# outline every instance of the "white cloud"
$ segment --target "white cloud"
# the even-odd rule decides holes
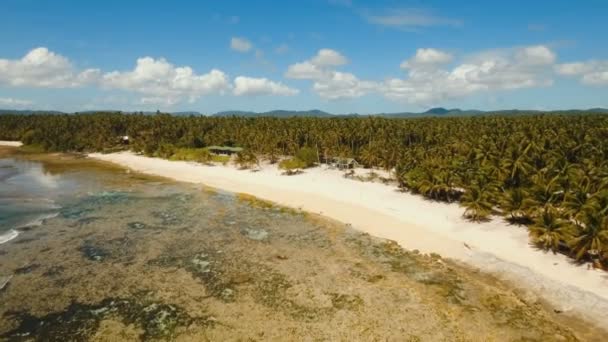
[[[403,29],[413,29],[425,27],[440,26],[451,26],[453,27],[463,25],[460,20],[445,18],[437,16],[426,10],[418,9],[390,9],[380,14],[376,13],[372,14],[368,12],[363,12],[363,17],[370,23],[382,26]]]
[[[507,50],[492,51],[479,54],[460,64],[451,69],[442,68],[440,64],[448,61],[447,55],[436,50],[429,54],[429,49],[420,49],[414,57],[403,63],[407,69],[407,77],[403,79],[388,79],[380,90],[389,99],[424,105],[431,105],[445,100],[469,95],[478,92],[516,89],[551,85],[552,81],[550,72],[556,58],[554,53],[547,47],[540,45]],[[421,63],[428,60],[430,63]]]
[[[253,46],[250,41],[244,38],[238,37],[232,37],[231,40],[230,45],[231,49],[235,50],[235,51],[243,53],[247,52],[251,50]]]
[[[305,79],[314,81],[312,89],[321,97],[326,99],[333,100],[345,98],[355,98],[365,95],[376,87],[376,83],[372,82],[359,80],[355,75],[334,70],[333,67],[339,66],[348,63],[348,59],[337,51],[329,49],[320,49],[317,54],[308,60],[290,65],[285,73],[285,77],[296,79]]]
[[[597,86],[608,85],[608,61],[603,61],[591,60],[591,61],[560,64],[555,67],[557,73],[564,76],[577,77],[584,84]]]
[[[516,54],[516,57],[520,63],[531,65],[546,65],[553,64],[556,59],[555,53],[545,46],[541,45],[531,46],[519,49]]]
[[[375,82],[359,80],[356,76],[350,73],[345,73],[337,71],[334,71],[328,74],[328,77],[321,78],[314,82],[313,89],[323,98],[331,100],[334,100],[346,98],[356,98],[365,95],[371,91],[375,90],[379,85]]]
[[[225,73],[214,68],[206,74],[198,75],[189,66],[176,67],[163,59],[155,59],[151,57],[138,58],[135,70],[123,72],[115,71],[104,74],[101,81],[103,88],[118,89],[136,92],[145,95],[142,101],[146,103],[160,103],[173,104],[181,101],[186,98],[191,102],[195,101],[201,96],[216,93],[221,93],[230,88],[230,83]]]
[[[313,79],[311,80],[322,78],[328,73],[309,61],[303,61],[305,62],[296,63],[289,66],[287,72],[285,73],[285,77],[296,79]]]
[[[11,98],[0,98],[0,106],[9,106],[7,107],[15,108],[19,107],[19,108],[31,105],[34,102],[27,100]]]
[[[401,67],[402,69],[419,68],[427,66],[433,67],[437,65],[448,63],[452,60],[452,55],[446,52],[439,50],[431,48],[422,48],[417,50],[415,56],[409,59],[402,62]]]
[[[299,90],[287,86],[279,82],[275,82],[265,78],[254,78],[242,76],[237,76],[234,81],[235,86],[233,90],[234,95],[240,96],[247,95],[269,95],[290,96],[298,94]]]
[[[99,76],[100,72],[98,69],[87,69],[79,73],[76,72],[68,59],[60,55],[50,51],[44,47],[38,47],[28,52],[23,58],[15,60],[0,59],[0,84],[7,84],[11,86],[27,87],[65,88],[72,87],[76,87],[95,82]]]
[[[337,51],[325,48],[319,50],[316,55],[308,60],[290,65],[285,75],[286,77],[296,79],[309,79],[313,80],[331,77],[331,71],[328,67],[339,66],[348,63],[347,58]]]
[[[330,49],[322,49],[317,52],[319,53],[311,59],[311,63],[319,67],[330,66],[338,66],[343,65],[348,63],[347,59],[337,51]]]
[[[346,58],[337,52],[331,56],[342,56],[342,61],[336,58],[324,60],[329,54],[320,52],[310,59],[289,66],[285,76],[296,79],[307,79],[313,81],[313,90],[321,97],[327,99],[354,98],[376,92],[392,100],[424,105],[433,105],[445,100],[466,96],[483,91],[495,91],[552,85],[551,69],[556,59],[555,53],[544,45],[489,51],[471,56],[461,63],[449,69],[445,66],[453,61],[453,55],[447,52],[431,48],[418,49],[415,55],[401,63],[401,68],[406,71],[406,78],[391,78],[381,82],[360,79],[353,74],[338,71],[333,67],[346,63]]]

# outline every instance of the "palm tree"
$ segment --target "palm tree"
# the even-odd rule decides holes
[[[463,216],[468,219],[474,221],[483,221],[488,219],[492,212],[493,204],[491,200],[491,196],[488,191],[481,188],[477,185],[472,185],[465,192],[460,199],[460,205],[466,208]]]
[[[504,214],[508,214],[510,216],[510,220],[514,222],[526,222],[530,219],[527,211],[524,204],[525,199],[529,196],[525,189],[519,187],[511,189],[503,193],[500,202],[500,206]]]
[[[553,206],[558,202],[557,200],[561,194],[556,182],[558,178],[557,176],[552,179],[548,180],[544,173],[538,173],[532,177],[532,185],[528,191],[529,195],[523,202],[523,206],[530,216],[537,216],[540,208],[541,209],[547,206]]]
[[[541,215],[535,219],[533,224],[529,228],[529,234],[533,242],[542,249],[551,250],[555,253],[560,247],[563,242],[568,240],[570,236],[570,226],[567,221],[559,217],[555,209],[550,206],[546,206],[542,211]]]
[[[565,215],[572,218],[576,218],[577,216],[585,206],[591,197],[589,185],[582,185],[574,188],[565,195],[562,205]]]
[[[594,206],[586,206],[581,212],[580,219],[580,223],[577,224],[576,231],[573,237],[570,241],[570,245],[575,256],[576,260],[581,260],[587,256],[594,257],[598,257],[604,254],[608,251],[608,216],[600,214]]]

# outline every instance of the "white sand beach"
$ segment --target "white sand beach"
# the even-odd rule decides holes
[[[510,225],[499,218],[483,223],[473,223],[462,219],[463,209],[456,204],[451,204],[428,201],[419,196],[401,192],[393,185],[346,179],[341,171],[327,169],[323,166],[305,170],[303,174],[285,177],[275,165],[264,165],[259,171],[239,170],[233,166],[208,166],[193,162],[173,161],[136,155],[132,151],[108,154],[92,153],[89,157],[117,164],[135,171],[166,177],[180,181],[198,183],[232,192],[246,193],[287,206],[323,215],[351,225],[356,229],[378,237],[394,240],[407,249],[416,249],[423,253],[435,253],[467,264],[498,276],[525,291],[527,300],[538,296],[550,303],[557,310],[577,315],[602,325],[608,322],[608,272],[590,269],[585,265],[575,265],[566,256],[543,252],[531,247],[525,227]],[[368,170],[358,169],[358,173],[364,175]]]
[[[22,145],[22,143],[18,141],[6,141],[0,140],[0,146],[17,147],[23,146]]]

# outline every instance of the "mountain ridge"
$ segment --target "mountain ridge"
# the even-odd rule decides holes
[[[354,113],[344,114],[334,114],[319,109],[301,110],[288,110],[280,109],[262,112],[235,110],[222,111],[207,115],[197,111],[162,112],[162,113],[178,116],[202,116],[225,117],[235,116],[246,117],[275,117],[279,118],[298,117],[361,117],[374,116],[388,118],[443,117],[486,115],[511,115],[534,114],[550,113],[557,114],[585,114],[589,113],[608,114],[608,109],[599,107],[586,109],[550,110],[511,109],[486,111],[473,109],[461,109],[457,108],[447,109],[443,107],[436,107],[420,112],[400,112],[365,114]],[[71,113],[67,112],[48,110],[30,110],[0,109],[0,115],[6,114],[21,115],[48,114],[72,114],[113,113],[139,114],[152,115],[159,113],[158,111],[131,111],[109,110],[92,110],[76,112]]]

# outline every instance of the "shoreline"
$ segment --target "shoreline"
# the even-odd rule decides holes
[[[19,236],[19,232],[17,230],[13,229],[9,229],[9,230],[2,234],[0,234],[0,245],[8,242],[18,237]]]
[[[580,316],[589,321],[602,325],[608,324],[608,276],[605,271],[590,269],[583,265],[575,265],[565,255],[549,253],[537,250],[529,245],[527,230],[523,227],[510,225],[498,217],[483,223],[473,223],[462,218],[463,209],[456,204],[441,203],[428,201],[419,196],[399,191],[395,187],[373,182],[364,182],[342,178],[342,171],[326,169],[322,166],[306,170],[303,174],[284,177],[275,165],[263,165],[260,171],[240,170],[232,166],[209,166],[187,161],[174,161],[136,155],[132,151],[107,154],[89,153],[90,158],[113,163],[135,171],[185,182],[201,184],[236,193],[244,193],[285,206],[325,216],[349,225],[353,228],[377,237],[396,241],[402,247],[409,250],[418,250],[422,253],[436,253],[494,275],[526,293],[530,291],[549,303],[557,311]]]
[[[523,227],[510,225],[499,218],[483,223],[473,223],[462,219],[463,209],[456,204],[451,204],[428,201],[419,196],[398,191],[395,186],[372,182],[362,182],[341,177],[343,172],[316,167],[296,176],[283,176],[275,165],[265,165],[257,172],[238,169],[232,166],[208,166],[192,162],[176,161],[140,156],[129,151],[109,154],[89,153],[90,158],[116,164],[131,170],[185,182],[201,184],[235,193],[245,193],[286,206],[325,216],[347,224],[358,230],[377,237],[397,241],[404,249],[417,250],[423,253],[436,253],[493,275],[507,282],[522,293],[525,298],[541,298],[558,311],[568,315],[572,314],[604,327],[608,320],[608,273],[598,270],[588,270],[586,266],[575,265],[564,255],[541,252],[529,246],[527,230]]]

